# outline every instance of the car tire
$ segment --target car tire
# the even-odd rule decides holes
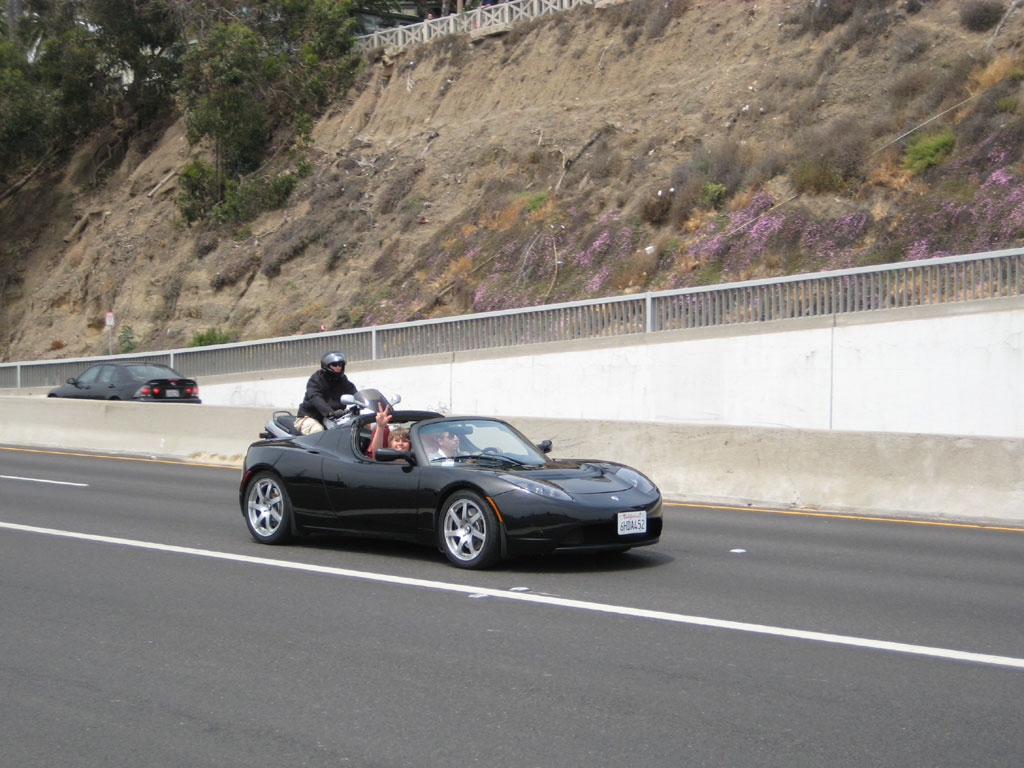
[[[439,518],[438,531],[440,547],[450,562],[457,567],[469,569],[487,568],[500,558],[500,539],[501,533],[497,516],[489,504],[474,491],[459,491],[444,501]]]
[[[258,542],[268,544],[278,544],[286,542],[291,538],[292,517],[292,506],[286,489],[282,481],[276,474],[269,472],[261,472],[254,476],[247,486],[245,497],[246,502],[245,515],[246,524],[253,538]]]

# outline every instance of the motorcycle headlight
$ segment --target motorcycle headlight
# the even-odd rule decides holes
[[[567,493],[557,487],[530,479],[513,475],[500,475],[502,479],[512,484],[525,491],[547,498],[567,501],[571,501],[572,497]]]
[[[653,483],[640,473],[627,467],[621,467],[615,472],[616,476],[632,485],[636,489],[643,493],[653,493],[656,489]]]

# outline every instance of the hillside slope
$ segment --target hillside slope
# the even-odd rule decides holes
[[[1024,195],[1019,164],[1024,131],[1019,91],[1024,13],[1011,13],[997,29],[965,29],[956,1],[870,3],[841,24],[814,23],[804,2],[633,3],[550,15],[474,43],[454,36],[369,63],[355,89],[319,119],[309,154],[314,169],[283,207],[239,228],[185,227],[174,204],[175,174],[191,155],[180,120],[120,143],[113,131],[88,143],[68,166],[33,180],[0,204],[0,354],[5,361],[105,354],[107,310],[141,350],[179,347],[207,328],[248,339],[434,316],[1017,245],[1024,237]],[[900,135],[943,111],[934,124],[955,127],[956,152],[936,167],[913,176],[900,166]],[[654,17],[638,9],[663,7]],[[823,164],[833,176],[818,180]]]

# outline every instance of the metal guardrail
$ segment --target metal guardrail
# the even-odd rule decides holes
[[[749,323],[1024,295],[1024,252],[1023,248],[877,266],[565,303],[339,331],[138,354],[0,364],[0,388],[55,386],[93,363],[103,360],[159,362],[193,377],[313,366],[327,348],[342,348],[350,361],[397,358],[415,355],[505,347],[517,345]]]
[[[528,21],[538,16],[568,10],[581,5],[600,5],[603,0],[509,0],[490,7],[483,7],[413,24],[380,30],[356,38],[356,47],[364,52],[379,48],[390,49],[401,49],[413,44],[422,43],[450,34],[502,31],[517,22]]]

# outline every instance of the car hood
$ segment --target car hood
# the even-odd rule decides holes
[[[614,474],[621,466],[605,462],[574,460],[555,460],[548,464],[526,468],[506,473],[523,476],[555,486],[570,494],[577,495],[615,493],[631,489],[634,485]]]

